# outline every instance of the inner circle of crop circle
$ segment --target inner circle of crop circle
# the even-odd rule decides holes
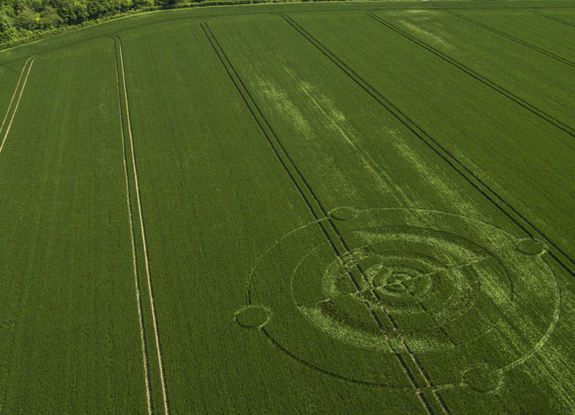
[[[261,330],[280,349],[298,362],[328,374],[351,381],[382,386],[411,387],[398,374],[397,355],[408,353],[422,363],[431,378],[436,371],[453,375],[434,384],[460,385],[462,374],[473,368],[466,377],[466,385],[476,390],[487,390],[491,372],[501,374],[522,363],[540,348],[553,330],[558,318],[560,296],[556,278],[547,263],[540,244],[522,242],[525,238],[482,221],[457,214],[417,209],[366,209],[340,208],[326,218],[300,227],[282,237],[258,260],[248,280],[248,304],[265,304],[275,315]],[[508,351],[504,360],[485,359],[485,347]],[[539,304],[536,313],[530,305],[534,300]],[[330,351],[317,354],[314,350]],[[475,367],[490,367],[488,371]],[[358,359],[366,365],[357,365]]]
[[[461,320],[469,309],[475,306],[480,285],[477,267],[481,267],[481,272],[495,276],[502,296],[498,298],[496,306],[504,313],[510,306],[512,295],[512,283],[506,269],[493,254],[468,239],[443,231],[427,228],[407,226],[375,226],[353,231],[342,236],[353,240],[369,234],[370,244],[359,246],[336,257],[326,268],[321,281],[327,296],[316,302],[308,300],[306,290],[294,290],[294,299],[301,313],[315,326],[330,336],[354,346],[394,353],[394,348],[389,342],[399,342],[409,336],[411,342],[410,349],[414,351],[429,351],[454,347],[454,342],[441,333],[441,327]],[[305,281],[309,283],[310,277],[299,276],[301,270],[306,274],[306,261],[317,261],[316,252],[330,242],[326,242],[305,256],[294,272],[294,282]],[[359,318],[356,309],[363,305],[369,313]]]

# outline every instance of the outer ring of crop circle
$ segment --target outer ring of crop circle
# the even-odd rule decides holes
[[[545,272],[552,275],[552,285],[557,293],[554,297],[555,311],[551,322],[546,324],[545,334],[536,343],[534,338],[529,349],[528,347],[518,355],[518,358],[498,369],[501,374],[520,365],[536,353],[549,337],[554,330],[559,317],[558,308],[561,302],[560,293],[557,279],[545,258],[540,259],[545,263]],[[455,213],[425,209],[395,208],[376,208],[359,210],[351,208],[361,214],[366,214],[370,212],[408,212],[415,216],[430,214],[430,215],[442,215],[446,217],[453,217],[461,221],[471,221],[481,225],[486,226],[519,240],[519,238],[508,231],[479,219]],[[401,385],[387,384],[383,382],[349,378],[328,370],[311,362],[305,360],[289,351],[286,347],[273,338],[274,333],[262,327],[261,332],[266,334],[270,341],[295,360],[320,372],[351,382],[366,385],[408,389]],[[256,261],[248,277],[246,296],[248,305],[252,300],[252,286],[255,280],[257,270],[260,265],[278,245],[296,237],[294,235],[302,232],[306,229],[329,220],[329,216],[298,227],[277,239]],[[435,386],[457,385],[458,381],[453,382],[444,382]],[[486,241],[485,233],[481,233],[481,240]],[[373,221],[375,217],[371,216],[367,221]]]

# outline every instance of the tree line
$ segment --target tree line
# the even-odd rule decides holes
[[[143,9],[177,7],[186,3],[199,2],[203,0],[0,0],[0,44],[27,37],[64,26],[79,25],[92,20],[98,20],[122,13]]]

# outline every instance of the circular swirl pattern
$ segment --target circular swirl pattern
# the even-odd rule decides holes
[[[360,347],[374,348],[392,351],[386,338],[398,339],[409,338],[412,344],[412,350],[417,351],[422,346],[430,352],[429,339],[436,338],[433,349],[451,347],[455,344],[442,329],[456,321],[458,325],[464,324],[471,308],[480,308],[479,312],[490,313],[482,307],[495,307],[499,309],[498,318],[508,309],[512,299],[512,283],[505,269],[498,260],[487,251],[466,239],[432,229],[416,227],[384,227],[380,226],[363,229],[344,235],[344,239],[369,239],[369,244],[355,248],[325,265],[326,271],[319,282],[309,277],[307,261],[314,262],[314,266],[327,258],[323,249],[327,242],[308,254],[295,270],[292,282],[295,301],[302,313],[317,327],[332,336]],[[481,294],[480,275],[489,275],[499,294],[492,302],[485,303],[476,301]],[[354,310],[363,303],[367,309],[386,314],[387,328],[380,328],[374,316],[366,314],[364,319],[359,319]],[[321,284],[326,295],[318,300],[306,295],[315,291],[307,288],[314,283]],[[372,338],[371,345],[364,343],[367,336]],[[357,336],[358,330],[363,332],[361,336]],[[464,341],[460,335],[458,343]]]
[[[301,227],[282,238],[256,264],[249,283],[249,303],[267,307],[275,314],[261,329],[286,353],[302,363],[326,373],[357,382],[402,387],[408,386],[398,373],[397,355],[408,353],[421,361],[428,376],[436,380],[435,384],[460,384],[489,392],[492,382],[481,379],[500,379],[503,372],[523,361],[539,347],[552,330],[557,319],[559,294],[555,277],[544,260],[544,245],[515,236],[497,227],[467,217],[433,211],[402,209],[357,210],[339,207],[330,218]],[[498,353],[484,353],[490,347]]]

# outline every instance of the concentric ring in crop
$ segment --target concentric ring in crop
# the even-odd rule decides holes
[[[473,218],[438,211],[410,209],[381,209],[361,210],[339,208],[329,217],[297,229],[278,240],[257,263],[249,277],[248,304],[266,307],[274,315],[259,329],[283,351],[297,361],[325,373],[356,382],[408,388],[408,382],[388,371],[399,353],[415,353],[427,372],[440,379],[435,385],[465,385],[465,374],[475,367],[488,367],[499,377],[507,370],[522,362],[540,348],[554,327],[559,309],[559,290],[555,276],[545,260],[545,249],[517,249],[526,246],[542,246],[536,242],[526,243],[526,238]],[[338,235],[329,240],[318,224],[335,226]],[[344,252],[335,252],[335,237],[348,249]],[[357,359],[370,361],[370,365],[356,365]],[[487,344],[493,353],[480,353]]]

